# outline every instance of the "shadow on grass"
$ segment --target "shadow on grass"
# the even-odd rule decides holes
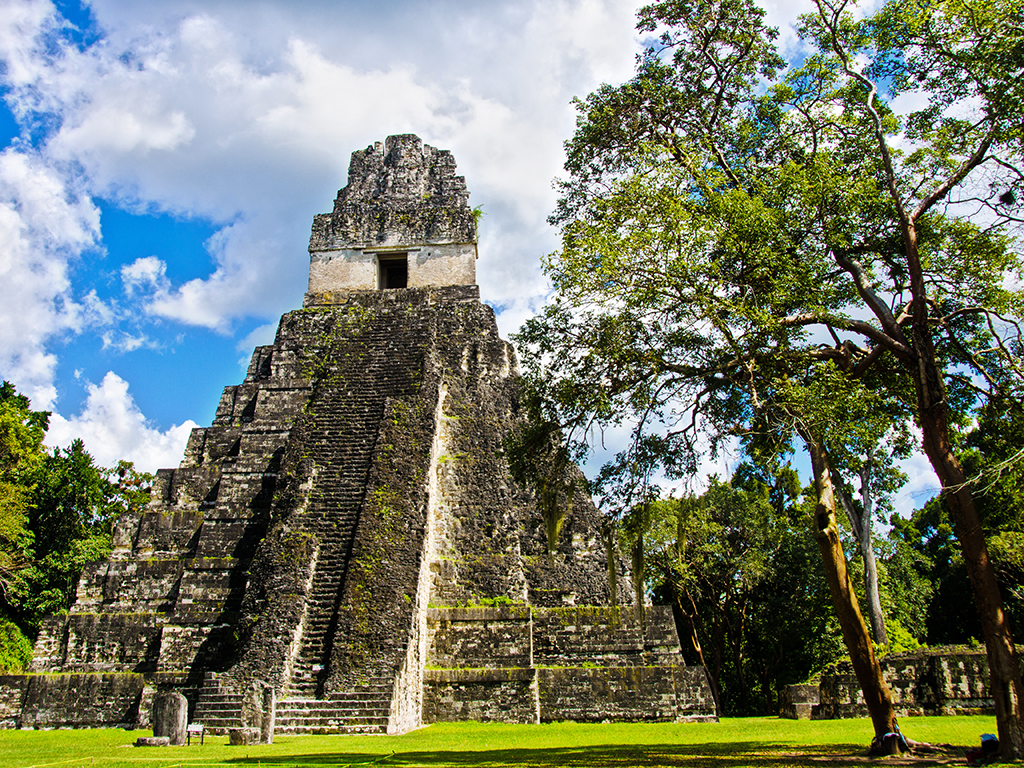
[[[382,766],[398,768],[411,768],[415,766],[477,766],[497,768],[501,766],[534,766],[541,768],[552,766],[586,766],[596,768],[628,768],[643,766],[686,766],[690,768],[781,768],[785,766],[861,766],[873,762],[862,745],[818,745],[804,749],[794,745],[774,745],[770,747],[755,742],[733,743],[718,745],[602,745],[573,748],[398,752],[388,755],[336,752],[275,757],[245,758],[230,761],[233,765],[290,766]],[[920,766],[945,764],[955,759],[950,756],[934,758],[886,759],[885,765],[910,764]]]

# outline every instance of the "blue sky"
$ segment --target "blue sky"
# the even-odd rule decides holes
[[[545,222],[556,201],[551,181],[562,171],[563,143],[574,129],[572,98],[629,77],[641,43],[634,30],[635,0],[391,0],[374,4],[356,0],[149,0],[68,0],[0,0],[0,374],[32,398],[35,407],[53,411],[50,442],[64,444],[79,436],[102,464],[129,457],[145,470],[176,465],[191,426],[210,424],[222,387],[240,382],[254,345],[270,342],[280,314],[300,306],[307,281],[309,228],[314,214],[330,211],[336,191],[346,183],[349,154],[393,133],[415,132],[429,144],[452,151],[471,192],[471,205],[483,205],[478,276],[483,298],[498,310],[501,332],[509,333],[541,305],[547,292],[539,257],[557,247],[557,235]],[[770,21],[782,27],[784,46],[794,39],[789,25],[807,3],[766,2]]]
[[[349,154],[393,133],[416,132],[428,143],[453,151],[483,219],[479,278],[483,295],[500,313],[503,332],[510,332],[543,301],[546,290],[538,259],[557,244],[545,220],[555,201],[551,183],[562,163],[562,143],[573,128],[572,96],[629,76],[638,44],[632,26],[636,3],[619,0],[527,0],[483,4],[465,0],[365,2],[266,2],[168,0],[164,2],[3,0],[0,31],[0,374],[32,398],[34,406],[54,411],[49,441],[62,444],[80,436],[103,464],[126,456],[147,470],[176,465],[190,427],[211,421],[222,387],[240,381],[254,345],[271,341],[279,315],[301,305],[308,272],[307,242],[312,215],[330,210],[336,191],[345,184]]]

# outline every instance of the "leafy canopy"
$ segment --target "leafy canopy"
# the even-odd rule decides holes
[[[749,0],[664,0],[641,9],[639,29],[658,35],[627,84],[601,87],[581,102],[554,221],[562,230],[562,248],[544,262],[555,289],[553,301],[517,335],[543,418],[568,426],[580,450],[596,426],[631,425],[633,441],[602,477],[613,493],[632,493],[657,471],[681,477],[696,470],[696,453],[727,435],[742,435],[756,451],[785,450],[793,435],[807,429],[827,446],[837,467],[854,472],[857,458],[881,442],[897,453],[909,450],[908,421],[921,418],[921,388],[938,387],[952,427],[967,425],[980,396],[1020,394],[1020,229],[1024,179],[1020,169],[1024,35],[1021,0],[918,0],[891,2],[873,16],[857,20],[846,3],[820,0],[798,29],[812,53],[787,70],[759,8]]]

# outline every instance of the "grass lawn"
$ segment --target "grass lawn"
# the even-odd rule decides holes
[[[868,720],[796,721],[773,718],[739,718],[701,724],[579,724],[513,725],[466,723],[433,725],[401,736],[281,736],[270,746],[228,747],[226,737],[210,737],[202,747],[135,748],[130,746],[138,736],[151,733],[113,730],[77,731],[0,731],[0,768],[95,765],[106,768],[128,765],[159,768],[220,765],[241,768],[286,768],[290,766],[394,766],[398,768],[486,766],[594,766],[600,768],[631,768],[641,766],[675,766],[723,768],[800,766],[841,767],[876,762],[864,756],[872,731]],[[981,733],[995,733],[994,717],[978,717],[905,718],[900,725],[908,738],[923,742],[953,744],[961,752],[911,760],[921,765],[963,763],[962,748],[977,746]],[[890,758],[887,763],[904,763]]]

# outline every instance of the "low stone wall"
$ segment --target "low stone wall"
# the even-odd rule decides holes
[[[428,610],[429,666],[424,675],[423,722],[478,720],[525,723],[561,721],[657,721],[714,720],[714,705],[704,668],[679,666],[679,650],[670,608],[648,607],[643,623],[634,609],[607,606],[533,607],[523,604],[436,608]]]
[[[436,608],[428,609],[427,625],[430,639],[430,664],[442,668],[464,667],[469,668],[497,666],[503,668],[528,667],[532,665],[531,608],[526,604],[507,605]]]
[[[130,674],[101,673],[97,674],[75,674],[17,675],[0,677],[0,728],[58,728],[138,727],[149,721],[149,698],[143,674]]]
[[[537,692],[537,670],[528,667],[497,669],[427,669],[424,674],[423,722],[428,723],[452,721],[490,721],[512,723],[536,723],[540,720]]]
[[[568,720],[584,722],[617,721],[659,721],[714,720],[714,707],[703,667],[657,666],[658,667],[538,668],[538,680],[541,722],[550,722]]]
[[[534,661],[538,666],[567,667],[581,667],[586,665],[611,666],[646,666],[659,663],[678,664],[679,645],[671,610],[668,606],[647,606],[642,626],[634,607],[592,606],[573,606],[562,608],[534,608],[533,650]]]
[[[890,688],[897,716],[989,714],[993,711],[993,702],[988,692],[989,673],[986,655],[983,651],[956,649],[928,649],[887,656],[881,662],[883,674]],[[863,717],[868,715],[860,687],[848,660],[827,667],[818,683],[789,686],[781,693],[780,716],[793,719],[834,719]]]
[[[9,729],[18,727],[22,704],[29,679],[28,675],[0,675],[0,728]]]

